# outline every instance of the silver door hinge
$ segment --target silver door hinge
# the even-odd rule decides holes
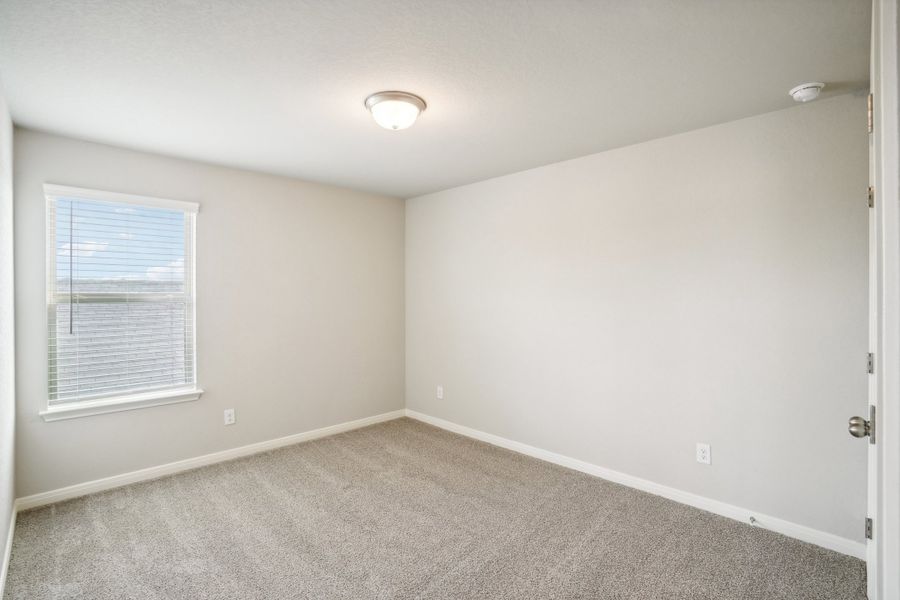
[[[866,518],[865,523],[865,535],[866,539],[873,539],[873,520],[870,518]]]
[[[874,187],[869,185],[867,195],[869,208],[873,208],[874,207],[875,199],[875,194]]]
[[[873,104],[874,104],[873,95],[870,93],[867,98],[867,132],[872,134],[873,130],[873,113],[874,109]]]
[[[867,358],[867,371],[869,374],[873,374],[874,372],[875,367],[874,362],[874,354],[872,353],[868,353]]]

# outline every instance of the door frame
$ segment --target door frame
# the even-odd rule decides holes
[[[876,407],[876,443],[869,450],[869,514],[873,519],[873,537],[867,545],[868,588],[870,600],[900,600],[900,174],[899,120],[898,115],[898,11],[897,0],[873,0],[872,25],[871,87],[873,102],[870,175],[875,199],[872,217],[874,238],[871,271],[875,280],[870,284],[872,313],[870,348],[875,354],[875,372],[870,383],[870,403]]]

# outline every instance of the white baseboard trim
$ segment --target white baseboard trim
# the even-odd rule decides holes
[[[455,433],[578,471],[656,495],[745,523],[761,527],[793,538],[860,559],[866,560],[866,544],[781,519],[684,491],[559,454],[484,432],[406,408],[406,416]]]
[[[5,541],[5,545],[2,562],[0,565],[0,598],[4,597],[6,581],[11,554],[16,521],[17,509],[14,503],[11,511],[9,523],[8,535]]]
[[[226,461],[344,432],[403,417],[406,411],[401,409],[394,411],[275,439],[256,443],[166,464],[121,474],[19,498],[16,502],[16,509],[21,511],[119,487],[138,482],[150,480],[212,464]]]
[[[866,556],[865,544],[795,523],[701,496],[498,436],[408,409],[394,411],[301,433],[113,476],[19,498],[13,511],[3,562],[0,566],[0,598],[2,594],[11,550],[16,511],[25,510],[123,486],[133,483],[150,480],[208,465],[226,461],[344,432],[406,416],[449,431],[611,481],[749,524],[752,516],[755,525],[809,543],[864,560]]]

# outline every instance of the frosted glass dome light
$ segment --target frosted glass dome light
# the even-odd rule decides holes
[[[423,99],[415,95],[404,92],[394,91],[385,91],[370,95],[365,101],[365,105],[371,113],[377,124],[386,129],[395,131],[405,129],[413,125],[421,112],[425,110],[426,105]]]

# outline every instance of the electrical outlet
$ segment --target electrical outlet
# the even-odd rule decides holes
[[[235,415],[235,409],[224,409],[224,425],[230,425],[234,424],[236,420]]]
[[[709,444],[701,443],[696,443],[696,459],[698,463],[707,464],[707,465],[711,464],[711,452]]]
[[[440,400],[443,399],[444,395],[444,391],[443,387],[439,385],[436,389],[436,398]]]

